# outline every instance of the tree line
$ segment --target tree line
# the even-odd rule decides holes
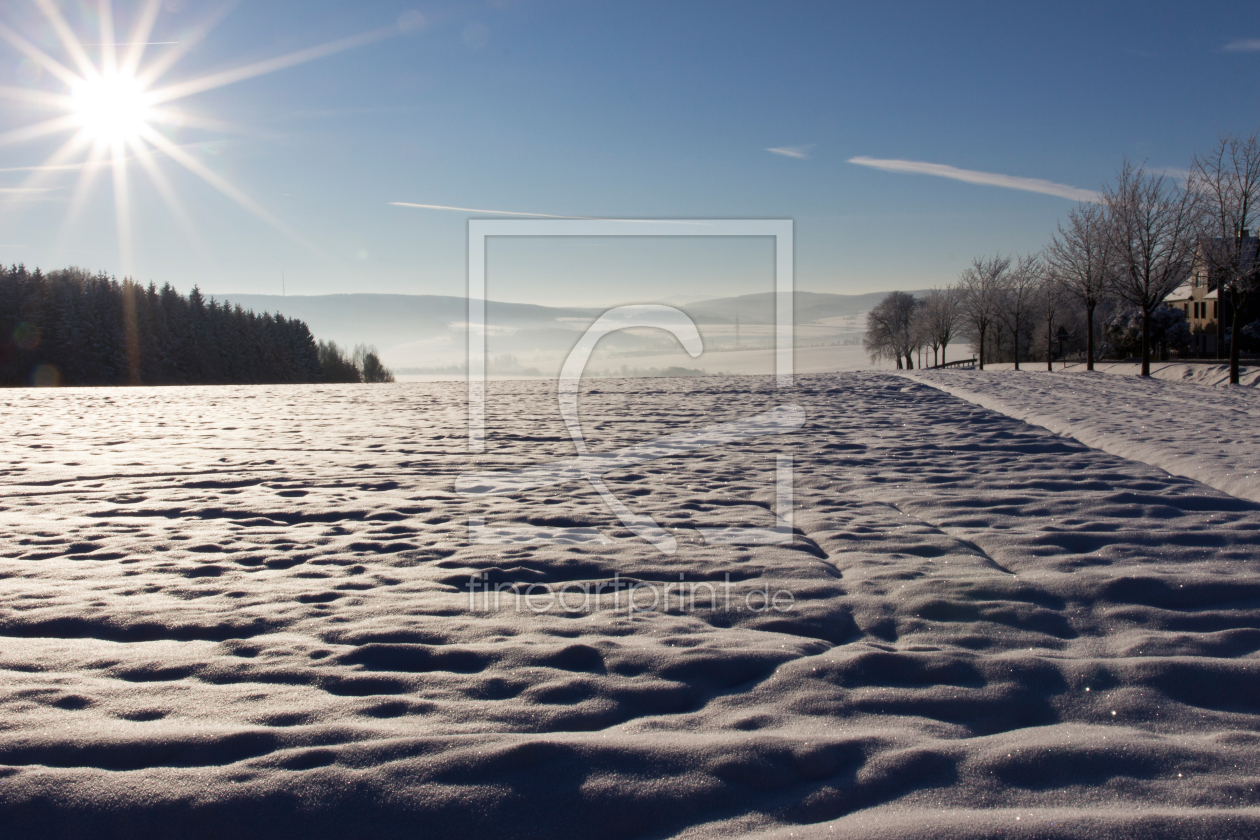
[[[318,355],[325,382],[352,383],[358,382],[375,383],[395,382],[395,378],[392,371],[384,366],[377,355],[375,348],[367,345],[359,344],[348,354],[332,340],[318,342]]]
[[[333,342],[317,342],[303,321],[269,313],[261,314],[204,297],[196,287],[185,297],[168,284],[158,288],[72,268],[45,273],[18,265],[0,269],[0,385],[144,385],[257,384],[394,381],[372,348],[360,347],[348,355]]]
[[[1089,371],[1100,355],[1140,355],[1142,376],[1149,376],[1152,350],[1165,354],[1188,345],[1191,333],[1184,310],[1165,306],[1165,299],[1190,279],[1192,271],[1202,271],[1220,306],[1216,319],[1218,359],[1228,347],[1231,382],[1238,384],[1241,351],[1260,348],[1260,185],[1260,132],[1247,137],[1224,136],[1208,154],[1196,154],[1184,183],[1125,160],[1112,183],[1104,185],[1096,201],[1081,203],[1069,212],[1040,254],[976,257],[952,286],[916,298],[900,291],[889,294],[868,314],[865,347],[871,358],[895,360],[898,368],[914,366],[914,356],[931,351],[933,364],[943,364],[948,344],[961,340],[971,345],[981,370],[986,362],[1036,360],[1048,363],[1069,350],[1082,351]]]

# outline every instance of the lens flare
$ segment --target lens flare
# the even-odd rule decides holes
[[[36,387],[59,387],[61,384],[61,376],[59,370],[54,365],[48,364],[41,364],[34,369],[31,376],[32,385]]]

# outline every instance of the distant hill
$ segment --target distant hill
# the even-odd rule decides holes
[[[467,298],[452,296],[382,294],[344,294],[300,296],[233,294],[214,296],[256,311],[278,312],[305,321],[317,338],[351,346],[362,343],[376,346],[386,364],[396,366],[438,366],[464,363],[464,325],[468,318]],[[552,307],[491,301],[487,302],[487,320],[492,330],[528,336],[545,351],[571,346],[573,332],[598,317],[599,309]]]
[[[455,296],[380,294],[345,294],[298,296],[236,294],[213,296],[258,312],[278,313],[304,321],[318,339],[331,339],[343,345],[375,344],[387,365],[432,367],[463,364],[467,299]],[[601,307],[556,307],[496,301],[487,301],[487,317],[492,352],[528,355],[566,353],[580,332],[605,310]],[[773,293],[766,293],[702,300],[680,306],[702,327],[718,328],[736,323],[747,326],[774,324]],[[796,324],[834,323],[836,319],[846,319],[848,330],[860,329],[858,320],[884,296],[884,292],[855,295],[797,292],[795,296]]]
[[[774,322],[774,292],[762,293],[701,301],[681,307],[698,323],[733,323],[737,316],[743,324],[770,324]],[[870,311],[889,292],[879,292],[855,295],[848,295],[797,291],[794,295],[796,324],[814,323],[832,318],[858,316]],[[909,292],[916,297],[925,294],[926,289]]]
[[[454,296],[383,294],[344,294],[293,296],[238,294],[216,295],[216,299],[239,303],[247,309],[280,313],[306,320],[318,334],[322,328],[367,333],[396,327],[430,329],[466,322],[468,312],[467,298]],[[487,319],[490,323],[509,325],[547,323],[562,318],[595,318],[602,309],[556,307],[487,301]]]

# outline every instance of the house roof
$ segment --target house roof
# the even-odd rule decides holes
[[[1188,284],[1179,287],[1164,298],[1164,302],[1169,303],[1175,303],[1193,300],[1193,287]],[[1216,300],[1218,297],[1217,289],[1213,289],[1202,296],[1199,300]]]
[[[1244,272],[1252,272],[1260,261],[1260,237],[1254,236],[1247,236],[1241,240],[1239,247],[1240,264],[1239,268]],[[1179,303],[1194,300],[1194,283],[1187,283],[1178,287],[1164,298],[1165,303]],[[1216,237],[1207,248],[1212,249],[1226,249],[1226,240]],[[1218,291],[1214,288],[1202,296],[1199,300],[1218,300]],[[1202,260],[1205,255],[1201,251],[1195,261],[1202,268]],[[1233,248],[1232,241],[1228,247]]]

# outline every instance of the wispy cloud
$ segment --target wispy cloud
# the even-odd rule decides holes
[[[533,213],[482,209],[437,205],[400,202],[390,202],[390,205],[395,206],[424,209],[441,210],[498,215],[564,219],[593,219],[594,217],[573,216]]]
[[[1226,44],[1223,48],[1224,51],[1235,52],[1251,52],[1260,51],[1260,38],[1253,38],[1249,39],[1242,39],[1233,41]]]
[[[43,201],[56,200],[57,188],[15,187],[0,187],[0,204],[9,205]]]
[[[784,156],[797,159],[807,159],[810,157],[809,152],[816,144],[808,144],[800,146],[791,146],[766,148],[765,150],[773,154]]]
[[[1188,169],[1177,167],[1161,167],[1157,168],[1151,168],[1147,170],[1150,174],[1159,175],[1176,180],[1187,182],[1193,173]]]
[[[67,164],[40,165],[0,168],[0,173],[19,172],[77,171],[89,168],[101,168],[112,165],[112,161],[106,160]]]
[[[607,217],[597,217],[547,214],[484,209],[403,202],[389,202],[390,206],[435,210],[534,218],[600,221],[612,221],[641,224],[700,226],[709,227],[713,222],[696,220],[662,219],[614,219]]]
[[[1100,201],[1100,195],[1095,191],[1039,179],[962,169],[942,164],[891,159],[877,159],[858,156],[849,159],[849,163],[897,173],[930,175],[977,184],[1051,195],[1072,200],[1095,202]]]

